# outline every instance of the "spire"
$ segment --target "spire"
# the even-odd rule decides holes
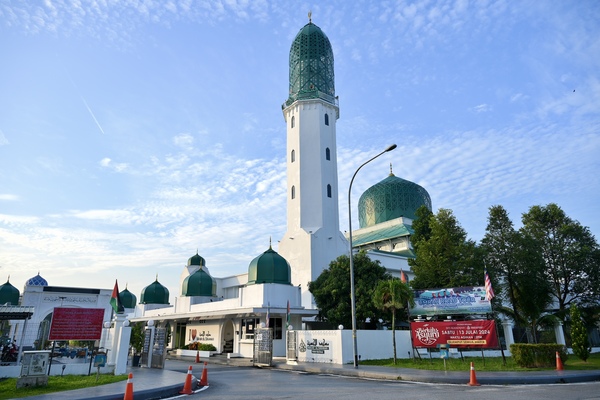
[[[312,24],[312,17],[311,19],[312,15],[312,11],[309,10],[308,15],[309,20],[309,24]]]
[[[269,249],[272,249],[272,238],[270,235],[269,240]]]
[[[390,176],[394,176],[392,168],[392,164],[390,161]]]

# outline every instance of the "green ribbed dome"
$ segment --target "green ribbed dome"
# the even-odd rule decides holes
[[[187,267],[188,266],[196,265],[199,266],[205,266],[205,260],[203,257],[199,256],[198,251],[195,255],[188,259]]]
[[[320,28],[310,21],[297,34],[292,44],[289,55],[289,97],[285,105],[290,105],[295,101],[301,99],[313,99],[320,98],[331,103],[335,103],[334,64],[333,51],[329,40]]]
[[[431,199],[427,191],[422,187],[417,184],[395,176],[392,172],[388,177],[380,182],[372,186],[363,193],[359,200],[358,211],[359,209],[359,222],[360,228],[365,228],[397,218],[404,217],[412,219],[416,219],[415,211],[424,204],[429,210],[432,210]]]
[[[208,273],[201,268],[192,274],[185,278],[182,285],[182,296],[216,296],[216,283]]]
[[[126,288],[126,289],[120,292],[119,295],[122,304],[124,308],[135,308],[137,303],[137,297]]]
[[[157,278],[156,281],[151,284],[143,289],[141,295],[140,304],[169,304],[169,292],[167,288],[158,282]]]
[[[0,286],[0,305],[6,305],[4,304],[13,305],[18,305],[19,301],[20,293],[18,289],[11,284],[10,283],[8,278],[6,283]]]
[[[269,249],[262,254],[251,261],[248,270],[248,284],[273,283],[286,284],[291,285],[291,271],[289,263],[269,246]]]

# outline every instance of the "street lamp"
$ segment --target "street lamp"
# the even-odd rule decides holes
[[[356,171],[352,177],[348,191],[348,202],[349,224],[349,241],[350,273],[351,295],[352,332],[353,345],[354,367],[358,369],[358,355],[357,348],[356,325],[356,312],[355,295],[354,272],[353,254],[352,231],[351,199],[351,190],[354,179],[360,169],[367,164],[383,154],[390,151],[394,150],[397,146],[394,144],[362,164]]]

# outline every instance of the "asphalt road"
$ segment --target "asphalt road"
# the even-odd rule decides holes
[[[370,380],[327,375],[319,375],[279,370],[263,369],[248,367],[233,367],[221,365],[211,365],[208,374],[209,388],[187,398],[218,399],[325,399],[329,400],[348,399],[378,400],[383,399],[407,399],[482,400],[507,400],[585,400],[600,399],[600,382],[576,384],[528,385],[501,386],[489,385],[475,387],[464,385],[432,384]],[[168,369],[185,372],[189,363],[170,361],[167,366]]]

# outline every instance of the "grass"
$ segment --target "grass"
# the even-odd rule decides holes
[[[48,377],[48,386],[34,387],[29,387],[17,389],[16,386],[17,378],[8,378],[0,379],[0,400],[33,396],[53,393],[63,391],[85,388],[122,381],[127,379],[127,375],[120,375],[118,376],[105,374],[98,377],[98,381],[96,381],[96,375],[84,376],[75,375],[55,376]]]
[[[459,357],[446,360],[445,367],[443,360],[435,357],[435,352],[430,360],[428,356],[424,356],[420,359],[397,359],[397,363],[394,366],[393,359],[371,360],[360,361],[360,365],[374,365],[399,368],[406,368],[430,370],[464,371],[468,371],[470,366],[470,362],[473,362],[477,371],[525,371],[552,370],[556,368],[523,368],[516,365],[511,357],[506,357],[506,364],[504,364],[502,357],[487,357],[483,359],[480,357],[464,357],[464,360]],[[592,353],[586,362],[584,362],[571,354],[564,365],[565,370],[600,370],[600,353]]]

